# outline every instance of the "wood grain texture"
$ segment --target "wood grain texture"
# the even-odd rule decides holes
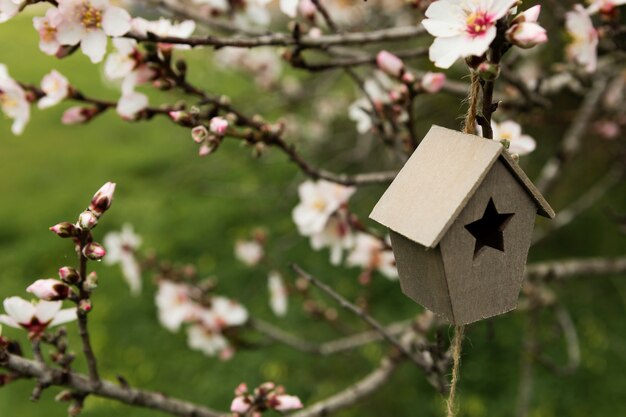
[[[453,313],[453,324],[460,325],[466,324],[507,312],[516,308],[517,302],[523,279],[524,269],[530,245],[537,209],[535,202],[500,159],[495,164],[481,185],[441,242],[440,246]],[[504,252],[488,247],[484,248],[474,259],[475,238],[464,226],[481,218],[490,199],[492,198],[499,213],[514,213],[503,232],[504,244]]]

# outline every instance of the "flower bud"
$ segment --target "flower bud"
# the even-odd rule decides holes
[[[536,23],[530,22],[523,22],[518,24],[513,25],[506,33],[507,40],[513,44],[524,49],[528,49],[540,44],[547,42],[548,39],[546,30]]]
[[[492,81],[498,78],[500,71],[500,65],[496,64],[485,61],[478,65],[477,70],[479,76],[483,79],[487,81]]]
[[[541,9],[541,5],[537,5],[532,7],[517,15],[512,21],[513,25],[525,22],[537,22],[540,14]]]
[[[446,75],[444,73],[432,72],[428,72],[421,78],[421,89],[426,92],[431,94],[439,92],[443,87],[445,83],[446,79]]]
[[[190,114],[184,111],[170,111],[168,114],[173,121],[177,123],[181,122],[185,122],[190,120]]]
[[[90,211],[91,210],[87,210],[80,214],[78,222],[78,225],[81,229],[86,230],[90,230],[97,225],[98,221],[98,219],[95,214]]]
[[[76,236],[77,231],[75,225],[68,222],[63,222],[48,228],[62,238],[67,238]]]
[[[62,124],[69,125],[80,124],[85,123],[89,121],[99,113],[99,110],[95,108],[75,106],[68,109],[63,113],[61,120]]]
[[[90,211],[98,217],[102,215],[105,211],[109,209],[112,203],[114,192],[117,184],[111,182],[107,182],[98,190],[92,199],[89,208]]]
[[[92,291],[98,287],[98,277],[96,272],[91,272],[87,277],[85,281],[83,286],[86,291],[90,292]]]
[[[192,137],[194,141],[195,142],[199,144],[206,140],[209,136],[209,132],[207,128],[203,125],[199,125],[199,126],[194,127],[191,132]]]
[[[80,301],[78,306],[79,310],[80,310],[86,313],[90,312],[93,308],[93,307],[90,300],[88,299],[84,299]]]
[[[210,124],[210,130],[214,133],[222,136],[225,134],[226,130],[228,127],[228,121],[225,119],[221,117],[215,117],[211,119]]]
[[[397,78],[401,77],[405,70],[404,63],[400,58],[393,54],[384,50],[379,52],[376,58],[376,62],[379,69],[389,75]]]
[[[83,250],[83,255],[92,260],[99,260],[103,258],[106,254],[104,247],[97,243],[93,242],[86,245]]]
[[[28,287],[26,291],[31,293],[42,300],[50,301],[54,301],[66,299],[69,294],[69,287],[65,284],[55,279],[41,279],[36,281]]]
[[[78,283],[80,278],[78,272],[74,268],[67,266],[63,266],[65,267],[60,268],[58,272],[60,279],[64,282],[72,285]]]

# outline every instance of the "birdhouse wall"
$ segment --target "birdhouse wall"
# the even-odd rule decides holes
[[[450,321],[455,324],[466,324],[506,312],[516,308],[525,265],[533,231],[537,208],[534,202],[502,162],[498,160],[442,240],[439,247],[441,251],[452,312]],[[473,228],[485,226],[483,230],[472,230],[480,236],[478,240],[466,226],[484,218],[491,199],[499,215],[513,214],[503,226],[501,238],[491,230],[498,222],[486,223],[480,222]],[[494,249],[500,245],[502,250]],[[474,251],[482,246],[479,252]]]
[[[450,299],[448,291],[441,253],[439,247],[432,249],[428,249],[391,230],[390,233],[391,241],[400,279],[400,283],[403,293],[416,302],[436,313],[450,318],[452,314]]]

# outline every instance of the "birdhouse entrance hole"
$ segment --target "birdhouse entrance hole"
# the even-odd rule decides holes
[[[482,218],[464,226],[475,239],[474,260],[488,247],[504,252],[504,231],[514,214],[515,213],[499,213],[496,208],[493,198],[490,198]]]

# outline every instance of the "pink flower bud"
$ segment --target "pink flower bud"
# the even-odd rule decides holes
[[[63,283],[55,279],[41,279],[36,281],[28,287],[26,291],[31,293],[42,300],[51,301],[61,300],[66,299],[69,293],[69,287]]]
[[[95,108],[81,107],[71,107],[64,112],[61,119],[62,123],[66,125],[71,125],[85,123],[92,119],[97,113],[98,115],[99,110]]]
[[[98,286],[98,277],[96,271],[91,271],[93,272],[89,273],[84,283],[84,288],[85,290],[90,292],[97,288]]]
[[[72,285],[78,283],[80,277],[79,276],[78,272],[74,268],[67,266],[63,266],[65,267],[60,268],[58,272],[60,279],[65,282]]]
[[[116,184],[111,182],[107,182],[98,190],[92,199],[89,209],[94,214],[98,217],[100,216],[111,206],[116,185]]]
[[[247,384],[245,383],[240,383],[235,390],[235,394],[238,396],[241,396],[247,394],[248,390]]]
[[[210,124],[210,131],[221,136],[225,134],[226,130],[228,127],[228,121],[225,119],[221,117],[215,117],[211,119]]]
[[[248,412],[251,406],[252,405],[248,402],[246,397],[239,396],[234,398],[231,404],[230,410],[234,413],[238,413],[242,414]]]
[[[78,222],[79,227],[84,230],[90,230],[97,225],[98,221],[98,218],[89,210],[87,210],[80,214]]]
[[[513,19],[512,24],[516,24],[524,22],[537,22],[540,14],[541,9],[541,5],[537,5],[530,8],[519,14]]]
[[[275,399],[278,404],[274,408],[280,411],[286,411],[290,410],[299,409],[303,407],[301,400],[297,396],[289,395],[278,395]]]
[[[78,307],[81,311],[88,313],[89,312],[93,309],[93,307],[90,300],[86,299],[82,300],[81,300]]]
[[[191,132],[192,137],[194,141],[195,142],[199,144],[206,140],[209,136],[209,132],[207,128],[203,125],[199,125],[199,126],[194,127]]]
[[[431,72],[427,72],[422,78],[421,83],[421,87],[425,92],[430,93],[435,93],[440,91],[443,87],[445,83],[446,79],[446,75],[443,73]]]
[[[103,258],[106,254],[104,247],[97,243],[91,242],[86,245],[83,250],[83,255],[92,260],[99,260]]]
[[[539,44],[545,43],[548,39],[546,30],[536,23],[530,22],[523,22],[512,26],[506,33],[507,40],[513,44],[524,49],[531,48]]]
[[[168,114],[173,121],[178,123],[179,122],[187,121],[190,118],[188,113],[184,111],[170,111]]]
[[[62,238],[75,237],[77,231],[75,226],[68,222],[63,222],[48,228]]]
[[[299,5],[299,11],[302,16],[307,19],[313,20],[315,17],[317,10],[317,8],[314,3],[310,0],[300,0]]]
[[[405,69],[403,61],[395,55],[387,51],[384,50],[379,52],[376,58],[376,63],[380,70],[391,76],[399,78],[403,74]]]

